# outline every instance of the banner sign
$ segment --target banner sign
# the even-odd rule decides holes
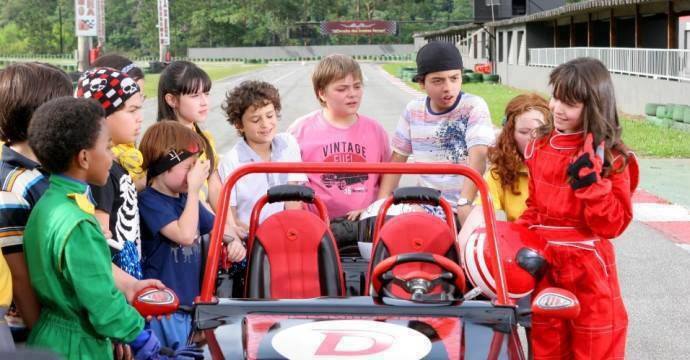
[[[159,39],[159,45],[164,46],[170,46],[169,20],[169,11],[168,0],[158,0],[158,17]]]
[[[76,22],[75,25],[76,35],[81,37],[84,36],[98,36],[98,24],[99,20],[98,11],[98,0],[75,0],[75,18]]]
[[[374,21],[341,21],[321,22],[320,27],[320,32],[325,35],[396,35],[397,23],[393,21],[372,20]]]

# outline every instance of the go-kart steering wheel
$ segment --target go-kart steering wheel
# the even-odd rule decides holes
[[[372,288],[374,295],[380,297],[384,295],[388,297],[395,297],[388,288],[391,283],[395,284],[410,294],[413,301],[420,301],[439,300],[444,301],[456,299],[452,295],[465,293],[465,277],[462,269],[458,264],[447,258],[436,254],[426,253],[404,253],[386,258],[375,267],[372,273]],[[397,276],[393,273],[393,268],[406,263],[426,263],[438,266],[442,270],[439,274],[433,275],[423,271],[413,271],[403,277]],[[443,286],[443,293],[432,294],[431,291],[439,285]]]

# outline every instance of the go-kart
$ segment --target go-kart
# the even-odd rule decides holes
[[[514,300],[531,292],[544,262],[539,255],[539,243],[530,233],[503,222],[497,224],[485,182],[475,170],[461,165],[422,164],[259,163],[242,166],[232,174],[222,191],[205,264],[201,293],[193,306],[194,330],[205,333],[207,357],[219,359],[525,359],[525,348],[518,333],[518,322],[530,312],[519,311]],[[476,184],[483,204],[480,220],[464,227],[459,240],[451,207],[435,190],[420,187],[398,189],[380,207],[374,228],[368,264],[343,268],[353,259],[342,259],[328,226],[329,222],[325,207],[311,189],[303,186],[284,185],[272,188],[255,206],[252,214],[248,242],[248,265],[243,298],[218,298],[216,292],[222,246],[222,232],[228,213],[230,191],[239,178],[250,173],[291,173],[453,174],[465,176]],[[560,318],[574,318],[580,310],[577,299],[565,290],[551,288],[534,296],[532,311]],[[423,212],[404,213],[391,218],[386,216],[389,207],[402,203],[424,204],[442,207],[447,220]],[[286,210],[272,215],[259,224],[259,215],[265,203],[302,200],[316,210]],[[525,237],[525,241],[502,241],[511,237]]]

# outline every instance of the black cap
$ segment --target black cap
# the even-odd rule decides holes
[[[435,41],[427,44],[420,48],[416,56],[417,70],[417,74],[413,79],[414,83],[420,81],[422,77],[430,73],[451,70],[462,70],[463,65],[461,56],[458,49],[452,43]]]

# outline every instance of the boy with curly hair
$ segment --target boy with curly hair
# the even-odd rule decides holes
[[[223,107],[228,121],[238,132],[241,137],[232,149],[226,153],[219,166],[219,174],[224,184],[233,171],[242,165],[253,162],[301,162],[300,150],[295,138],[287,133],[277,133],[277,123],[280,117],[281,104],[278,90],[271,84],[261,81],[245,81],[227,94]],[[246,236],[250,216],[254,205],[266,192],[270,187],[290,183],[307,182],[307,177],[302,174],[249,174],[238,181],[231,194],[231,210],[236,232],[242,237]],[[284,208],[283,203],[273,203],[265,206],[261,214],[260,221]],[[293,207],[298,205],[287,202],[286,207]]]

